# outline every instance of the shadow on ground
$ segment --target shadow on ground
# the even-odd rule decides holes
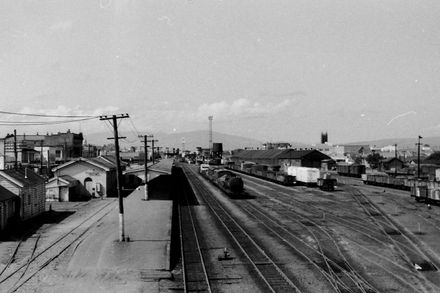
[[[0,241],[14,241],[18,239],[26,240],[27,238],[31,236],[45,224],[56,224],[75,213],[74,211],[58,211],[50,210],[36,217],[23,222],[13,221],[4,232],[0,234]]]

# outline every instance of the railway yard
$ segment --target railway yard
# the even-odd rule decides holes
[[[339,176],[337,189],[331,192],[323,191],[316,187],[286,186],[242,174],[245,192],[240,196],[227,194],[200,174],[196,165],[181,163],[171,168],[174,179],[174,210],[172,236],[170,267],[159,267],[153,258],[154,251],[146,252],[132,247],[151,241],[155,243],[160,240],[141,240],[132,232],[133,240],[125,246],[127,256],[124,269],[117,267],[111,272],[108,260],[116,250],[96,247],[98,243],[110,242],[107,246],[115,246],[116,233],[106,231],[114,230],[115,220],[108,220],[110,214],[115,212],[116,200],[109,199],[75,203],[54,203],[52,208],[59,218],[44,224],[21,241],[1,242],[0,292],[79,292],[213,292],[440,292],[439,268],[440,264],[440,207],[415,201],[410,192],[362,184],[362,179]],[[91,263],[105,264],[106,270],[91,269]],[[157,238],[165,242],[167,233]],[[142,202],[154,206],[155,200]],[[166,225],[162,219],[155,226]],[[131,199],[138,207],[140,201]],[[141,191],[130,197],[143,195]],[[135,226],[144,223],[138,219]]]
[[[188,270],[187,274],[188,292],[200,290],[219,292],[378,292],[438,292],[440,288],[438,273],[440,251],[437,244],[440,234],[440,227],[438,206],[430,208],[425,204],[415,202],[408,192],[376,187],[364,186],[361,180],[340,177],[340,185],[335,192],[323,192],[316,188],[300,187],[286,187],[249,176],[243,176],[247,197],[231,199],[198,175],[194,167],[184,166],[185,172],[201,205],[192,206],[192,222],[196,223],[194,230],[198,232],[200,252],[191,254],[191,263],[185,266]],[[201,256],[200,268],[193,273],[195,255]],[[228,252],[227,257],[220,258],[225,247]]]

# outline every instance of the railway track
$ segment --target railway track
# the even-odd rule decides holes
[[[198,235],[198,230],[192,213],[191,206],[189,205],[186,193],[183,201],[179,206],[179,226],[181,238],[180,240],[182,256],[183,277],[184,285],[184,292],[208,292],[208,293],[212,292],[208,275]]]
[[[356,189],[352,190],[355,199],[368,215],[369,214],[377,226],[386,233],[399,252],[402,257],[406,259],[408,263],[418,266],[420,271],[436,271],[437,267],[433,264],[428,256],[421,249],[418,245],[417,246],[408,234],[404,230],[399,227],[380,209],[364,194],[360,191]],[[433,286],[427,286],[426,290],[430,290],[437,293],[440,289],[440,283],[437,277],[433,278],[430,274],[421,276],[425,278],[431,282]]]
[[[101,208],[93,214],[84,219],[78,224],[52,242],[40,247],[38,245],[38,239],[36,242],[31,254],[20,262],[13,266],[13,262],[11,262],[5,267],[0,276],[0,287],[2,288],[2,292],[15,292],[21,288],[48,265],[60,256],[64,252],[79,240],[100,220],[112,211],[116,206],[116,201],[112,201]],[[20,249],[19,246],[24,244],[22,242],[18,242],[16,250]]]
[[[384,246],[385,247],[390,246],[390,241],[387,235],[383,231],[373,224],[364,222],[364,224],[360,223],[361,217],[354,217],[354,224],[350,216],[348,221],[341,215],[325,209],[305,203],[295,198],[290,194],[286,192],[281,192],[282,195],[274,199],[273,196],[269,197],[264,193],[258,193],[258,190],[251,187],[257,193],[260,198],[265,197],[274,203],[270,208],[272,211],[278,205],[288,209],[292,212],[294,211],[296,215],[302,215],[310,223],[322,221],[323,215],[328,223],[332,222],[338,225],[343,225],[347,228],[352,230],[357,233],[363,233],[363,236],[367,237]],[[371,250],[368,246],[354,238],[355,239],[351,239],[352,243],[374,256],[383,260],[392,265],[392,270],[374,263],[372,264],[382,270],[387,274],[391,276],[412,290],[411,292],[436,292],[438,286],[431,281],[426,279],[421,273],[413,269],[413,265],[407,265],[403,266],[397,262],[382,255],[376,251]],[[406,251],[413,246],[404,242],[401,246]],[[409,281],[408,277],[414,279],[423,289],[420,288]],[[288,191],[291,188],[281,187],[277,187],[278,191],[280,189]],[[251,184],[258,184],[255,179],[251,179]],[[407,275],[407,278],[402,278],[401,275]],[[246,185],[249,189],[249,182],[246,182]],[[391,246],[395,243],[391,242]]]
[[[304,218],[285,209],[277,209],[276,213],[282,216],[283,221],[288,220],[296,223],[296,227],[301,227],[301,235],[298,235],[297,231],[292,231],[291,225],[287,225],[281,222],[276,218],[271,216],[263,209],[254,204],[244,203],[244,209],[251,215],[259,215],[258,219],[265,218],[270,225],[270,229],[276,231],[279,236],[296,250],[306,255],[309,261],[315,265],[326,277],[332,284],[336,292],[379,292],[375,287],[357,273],[352,267],[347,259],[330,233],[308,218]],[[305,230],[313,239],[313,241],[306,241],[304,234]],[[320,258],[316,260],[311,259],[312,254]],[[301,247],[304,247],[308,250],[302,251]]]
[[[231,238],[240,249],[270,292],[301,292],[298,288],[286,275],[283,271],[264,251],[253,239],[246,231],[215,198],[191,168],[182,167],[193,188],[198,195],[202,197],[206,204],[225,229]]]

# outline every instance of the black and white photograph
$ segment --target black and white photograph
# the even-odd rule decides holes
[[[276,0],[1,0],[0,5],[0,293],[105,293],[109,292],[150,293],[322,293],[439,293],[440,289],[440,1],[428,0]]]

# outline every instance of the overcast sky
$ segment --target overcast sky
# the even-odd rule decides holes
[[[128,113],[132,119],[121,122],[126,131],[179,132],[208,129],[208,115],[214,115],[213,126],[215,131],[272,141],[282,140],[311,143],[320,141],[320,131],[328,131],[330,142],[345,142],[393,137],[440,136],[440,1],[371,0],[359,1],[256,1],[206,1],[198,0],[186,1],[74,0],[70,1],[2,0],[0,6],[0,110],[27,113],[90,115]],[[87,134],[108,129],[105,123],[96,119],[91,122],[32,127],[0,126],[1,137],[16,128],[20,132],[81,131]],[[37,119],[0,114],[0,120],[24,121]]]

